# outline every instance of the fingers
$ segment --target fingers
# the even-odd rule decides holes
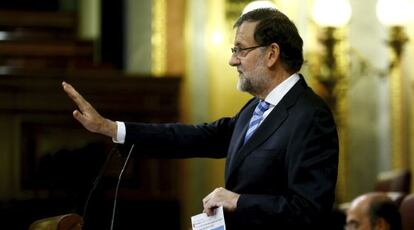
[[[61,82],[64,90],[70,98],[74,101],[78,108],[77,110],[73,111],[73,117],[77,120],[88,130],[92,132],[99,132],[99,125],[101,120],[102,120],[100,116],[88,102],[69,84],[65,82]]]
[[[75,110],[74,112],[73,110],[73,117],[77,120],[82,124],[85,124],[85,120],[84,116],[79,110]]]
[[[207,204],[207,203],[211,198],[212,197],[215,190],[209,194],[204,198],[203,198],[202,202],[203,200],[203,205]]]
[[[81,112],[85,110],[89,105],[89,103],[69,84],[65,82],[62,82],[62,85],[64,90],[67,94],[75,103],[79,108],[81,111]]]
[[[214,210],[218,207],[220,206],[224,206],[223,197],[223,193],[228,190],[224,190],[226,189],[219,187],[221,188],[217,188],[212,192],[206,196],[203,200],[203,205],[204,209],[203,212],[207,214],[209,216],[211,216],[215,214]]]
[[[213,207],[213,208],[215,207],[211,204],[217,199],[213,199],[216,195],[217,194],[219,189],[222,189],[220,188],[216,188],[214,191],[209,194],[204,198],[202,199],[204,208],[208,208]]]
[[[216,200],[212,200],[214,191],[211,193],[203,199],[203,208],[204,206],[203,212],[207,214],[207,216],[211,216],[214,215],[214,209],[220,206],[214,201]]]
[[[213,197],[215,192],[217,189],[214,190],[214,191],[209,194],[202,200],[203,202],[203,208],[204,206],[203,212],[207,214],[207,216],[212,216],[214,213],[214,208],[219,207],[215,205],[217,204],[212,200],[212,196]]]
[[[203,212],[204,212],[209,216],[214,215],[214,209],[220,206],[224,206],[222,207],[227,211],[231,212],[235,210],[237,206],[237,202],[240,196],[240,194],[235,193],[220,187],[221,188],[217,188],[203,199],[203,205],[204,209]]]
[[[215,213],[215,208],[210,208],[212,209],[204,209],[203,212],[206,213],[207,216],[213,216]]]
[[[88,102],[69,84],[65,82],[62,82],[62,86],[64,90],[72,100],[77,104],[78,110],[73,111],[73,117],[77,120],[88,130],[95,133],[99,133],[116,139],[117,131],[117,126],[116,122],[105,118],[100,115],[89,102]]]

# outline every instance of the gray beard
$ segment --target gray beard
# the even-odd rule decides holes
[[[243,92],[247,92],[253,95],[254,96],[258,96],[264,92],[269,86],[270,82],[270,79],[265,75],[263,67],[264,65],[263,60],[256,62],[256,67],[255,71],[251,72],[248,73],[249,76],[247,78],[244,74],[240,74],[238,79],[237,88],[239,90]]]
[[[251,83],[250,80],[249,80],[245,78],[241,78],[239,77],[237,84],[237,89],[240,91],[245,92],[249,92],[249,93],[254,90],[252,89],[254,88]]]
[[[243,77],[239,77],[237,84],[237,88],[238,90],[243,92],[247,92],[254,96],[258,96],[262,94],[265,90],[269,83],[267,79],[262,79],[264,78],[258,79],[254,79],[254,80]]]

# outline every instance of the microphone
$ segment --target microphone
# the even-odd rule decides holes
[[[116,149],[117,149],[118,145],[114,145],[108,154],[108,155],[99,173],[95,179],[93,183],[93,185],[88,195],[84,205],[83,214],[83,219],[86,224],[87,209],[88,209],[89,202],[93,194],[101,180],[109,164],[109,163],[114,155]],[[118,192],[122,176],[129,161],[131,155],[133,151],[135,145],[133,144],[130,149],[127,156],[123,166],[118,177],[117,184],[115,190],[115,194],[112,213],[110,230],[113,230],[114,223],[115,221],[115,217],[117,204],[117,200]]]
[[[86,222],[86,218],[87,210],[89,204],[90,198],[91,200],[92,195],[96,189],[104,174],[108,166],[108,165],[114,154],[116,149],[117,149],[117,145],[114,145],[109,152],[107,157],[99,173],[95,179],[93,183],[92,187],[90,190],[84,205],[83,211],[83,215],[82,215],[85,222]]]
[[[115,218],[115,216],[117,204],[117,199],[119,187],[121,180],[122,176],[127,165],[129,161],[129,159],[131,155],[135,145],[133,143],[130,149],[126,159],[122,168],[119,175],[115,191],[115,195],[114,199],[112,215],[111,222],[110,230],[114,230],[113,229]]]

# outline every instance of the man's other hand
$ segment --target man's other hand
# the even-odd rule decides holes
[[[210,216],[214,214],[214,209],[220,206],[223,206],[224,210],[228,212],[232,212],[235,211],[240,194],[235,193],[220,187],[221,188],[217,188],[203,199],[203,205],[204,209],[203,212]]]

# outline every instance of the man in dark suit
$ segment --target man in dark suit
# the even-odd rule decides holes
[[[234,26],[237,30],[231,58],[229,64],[237,68],[239,75],[238,88],[255,96],[233,117],[220,119],[212,123],[195,125],[173,124],[155,124],[114,122],[99,115],[88,102],[82,98],[71,85],[63,82],[63,88],[79,107],[72,115],[89,130],[106,135],[121,143],[134,144],[143,148],[150,148],[155,156],[184,158],[197,157],[227,158],[225,176],[225,187],[215,189],[203,199],[204,210],[209,216],[217,206],[224,206],[227,229],[298,229],[304,227],[312,229],[318,228],[331,211],[334,199],[338,162],[338,143],[336,127],[330,109],[307,85],[304,79],[298,72],[303,64],[302,41],[294,24],[280,11],[273,9],[258,9],[246,13],[240,17]]]

